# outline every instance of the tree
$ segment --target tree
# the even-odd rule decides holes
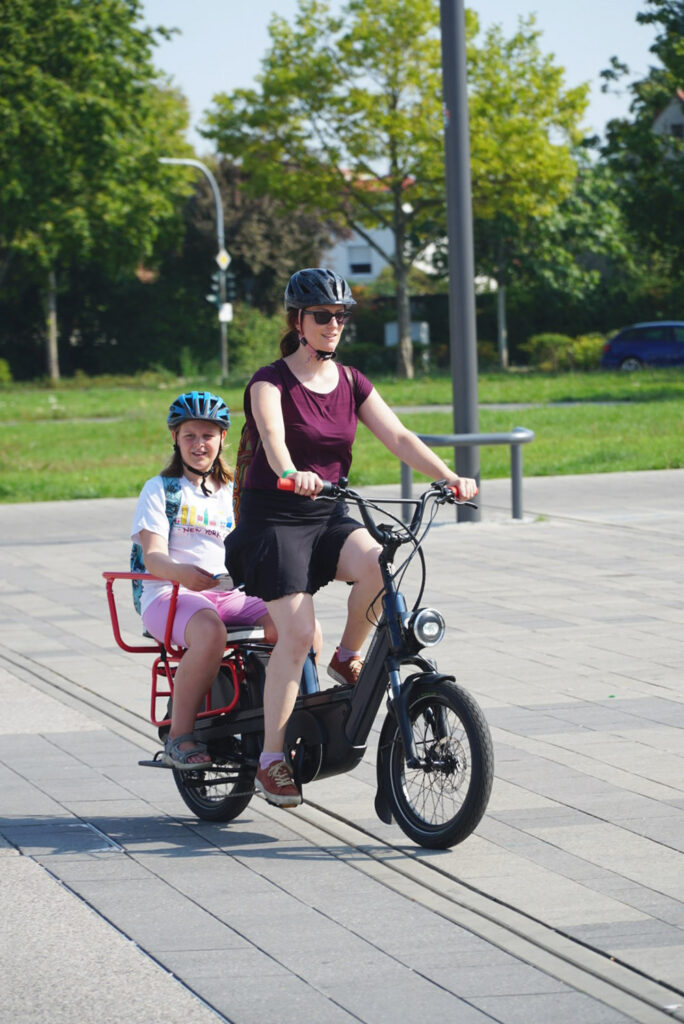
[[[222,197],[226,242],[232,258],[230,269],[237,279],[238,295],[269,315],[282,309],[283,280],[291,274],[293,266],[315,265],[319,261],[323,250],[329,248],[336,233],[335,225],[312,206],[287,207],[277,198],[266,193],[256,194],[248,188],[245,169],[225,159],[211,164]],[[216,246],[215,204],[208,182],[203,178],[197,182],[196,192],[186,205],[187,232],[184,249],[194,248],[196,257],[201,253],[213,263]]]
[[[29,276],[40,277],[47,304],[47,359],[49,376],[59,378],[56,302],[59,275],[66,275],[69,266],[88,259],[114,267],[132,267],[150,255],[159,232],[169,228],[177,199],[190,190],[186,176],[167,175],[164,189],[157,157],[170,151],[182,155],[190,150],[183,137],[188,118],[186,101],[160,81],[150,58],[157,31],[139,26],[142,0],[100,0],[95,4],[69,0],[5,0],[0,28],[0,77],[4,85],[0,97],[0,282],[10,260],[21,260]]]
[[[507,41],[498,25],[486,31],[482,45],[469,50],[470,120],[472,183],[477,259],[480,272],[497,280],[499,361],[504,369],[508,364],[505,294],[508,283],[523,252],[534,251],[541,232],[550,240],[552,224],[561,204],[571,195],[578,166],[572,152],[581,139],[580,122],[587,104],[587,84],[565,90],[563,68],[555,65],[551,56],[542,54],[534,17],[520,19],[517,33]],[[556,249],[552,263],[568,264],[562,249]],[[551,255],[549,244],[545,246],[547,257]]]
[[[641,272],[635,257],[636,247],[620,208],[618,187],[607,167],[578,155],[578,173],[571,193],[547,217],[534,221],[522,235],[512,227],[510,236],[504,240],[513,266],[510,294],[512,307],[517,307],[519,324],[522,301],[526,298],[526,337],[540,331],[559,331],[571,335],[615,327],[615,309],[624,303],[624,295],[640,291],[643,284]]]
[[[486,276],[494,269],[497,276],[497,321],[500,363],[504,366],[508,363],[500,358],[502,353],[501,335],[507,320],[506,310],[501,299],[502,290],[509,284],[539,293],[556,296],[556,304],[573,310],[582,302],[588,303],[599,287],[606,288],[608,281],[618,275],[635,286],[638,275],[634,259],[635,246],[620,208],[617,185],[606,165],[592,163],[585,155],[577,153],[578,170],[570,194],[544,216],[518,224],[503,213],[490,220],[475,221],[476,265],[477,272]]]
[[[372,4],[349,0],[340,16],[333,17],[325,0],[302,0],[293,26],[277,16],[270,23],[271,46],[263,59],[259,90],[238,90],[230,95],[218,95],[207,118],[206,136],[215,140],[221,153],[241,161],[248,174],[251,188],[289,203],[324,211],[340,225],[356,230],[392,267],[396,288],[400,341],[398,353],[400,375],[413,376],[407,272],[430,235],[425,222],[437,222],[444,201],[439,24],[435,0],[377,0]],[[394,250],[383,247],[369,229],[390,228]]]
[[[446,225],[439,4],[434,0],[350,0],[335,18],[323,0],[302,0],[293,27],[277,16],[270,24],[271,47],[263,59],[259,90],[242,90],[215,98],[206,133],[222,150],[248,167],[253,187],[284,198],[326,204],[331,216],[359,233],[390,264],[394,278],[400,339],[397,368],[400,375],[412,377],[408,276],[412,263],[432,245],[444,238]],[[473,197],[476,214],[489,221],[505,214],[518,226],[547,213],[568,193],[576,170],[568,149],[586,102],[586,86],[564,92],[561,70],[541,54],[531,20],[507,43],[497,28],[488,31],[480,48],[473,41],[478,31],[477,17],[467,10],[468,54],[471,119]],[[389,228],[394,247],[383,247],[369,229]]]
[[[684,140],[672,134],[654,132],[654,120],[671,103],[684,104],[681,90],[684,83],[684,2],[680,0],[647,0],[647,10],[637,15],[638,23],[658,25],[658,33],[650,49],[659,63],[650,68],[646,77],[629,85],[632,98],[627,118],[615,119],[608,123],[602,154],[619,183],[622,207],[646,254],[662,265],[669,265],[671,273],[678,273],[684,241]],[[609,68],[602,72],[604,90],[608,90],[619,80],[630,73],[627,66],[614,57]]]

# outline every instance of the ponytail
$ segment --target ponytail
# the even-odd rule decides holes
[[[286,313],[287,329],[286,333],[282,337],[280,343],[281,356],[285,357],[297,351],[300,345],[300,335],[298,325],[300,310],[296,308],[289,308]]]

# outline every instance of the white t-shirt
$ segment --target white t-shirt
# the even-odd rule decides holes
[[[184,476],[180,478],[180,503],[178,512],[170,532],[166,509],[166,497],[162,477],[158,475],[147,481],[140,494],[133,519],[131,538],[133,542],[140,543],[140,530],[147,530],[168,539],[169,556],[175,561],[192,564],[214,574],[225,573],[225,558],[224,539],[233,527],[232,484],[223,485],[208,496],[203,493],[199,485],[195,486]],[[171,584],[144,580],[141,601],[141,612],[145,611],[152,601],[165,591],[171,591]],[[178,593],[189,592],[181,586]]]

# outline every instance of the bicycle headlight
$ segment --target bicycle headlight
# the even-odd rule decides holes
[[[423,608],[411,615],[406,625],[421,646],[426,647],[433,646],[440,642],[445,633],[445,621],[441,614],[433,608]]]

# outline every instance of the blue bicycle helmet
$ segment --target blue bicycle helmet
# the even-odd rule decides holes
[[[189,420],[199,420],[215,422],[223,429],[228,429],[230,424],[230,413],[223,399],[207,391],[203,392],[194,391],[181,394],[174,401],[170,407],[167,422],[168,427],[172,429]]]
[[[285,309],[304,309],[314,305],[329,305],[340,304],[348,306],[357,304],[345,279],[335,272],[325,268],[305,268],[292,275],[284,294]]]

